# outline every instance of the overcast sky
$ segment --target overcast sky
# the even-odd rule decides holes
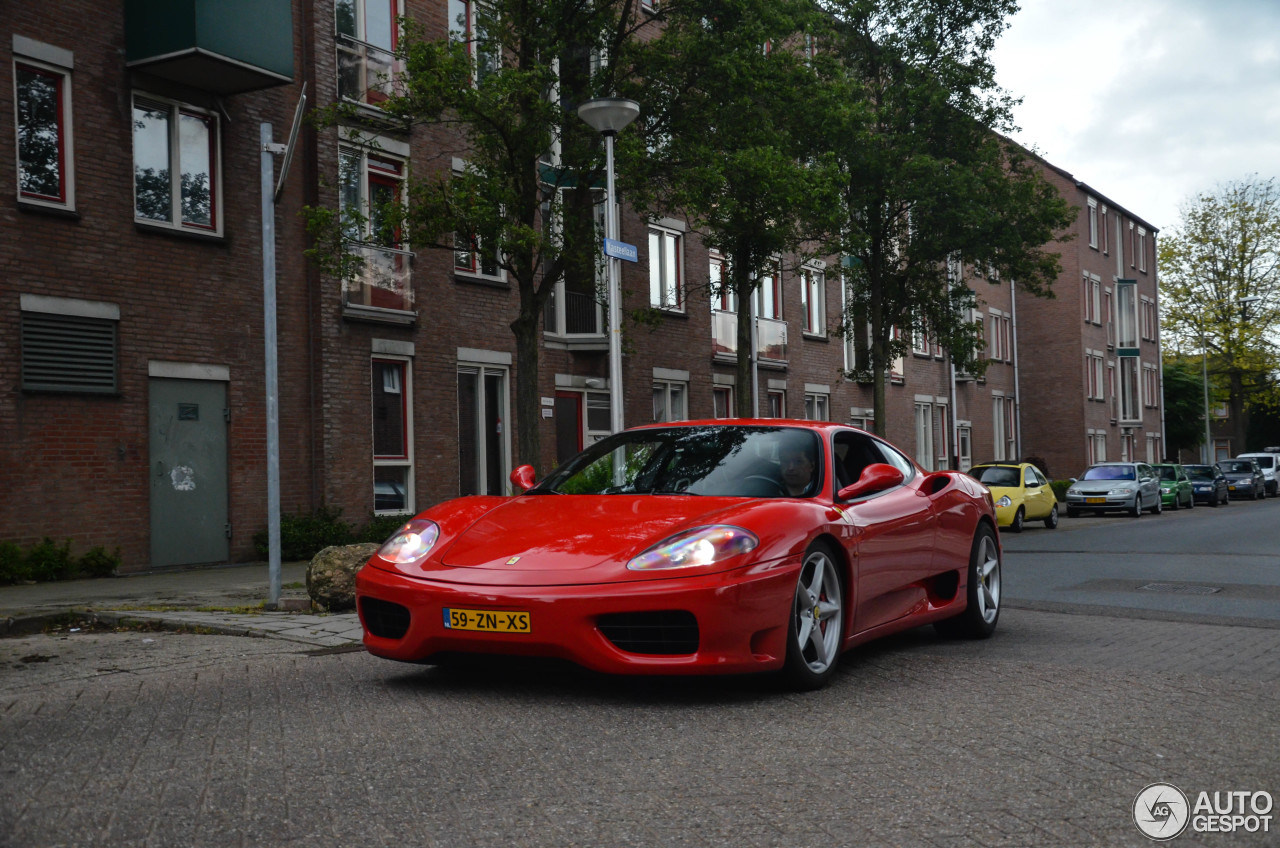
[[[999,85],[1024,101],[1015,111],[1016,140],[1164,232],[1177,226],[1181,202],[1220,183],[1252,174],[1280,178],[1280,0],[1021,0],[1022,10],[1011,20],[994,53]]]

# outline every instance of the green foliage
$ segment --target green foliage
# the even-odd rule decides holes
[[[25,556],[28,579],[42,582],[66,579],[74,575],[76,563],[70,552],[70,540],[66,541],[61,547],[50,538],[46,537],[29,551]]]
[[[85,576],[97,578],[113,576],[122,563],[120,552],[118,548],[109,553],[101,546],[95,546],[80,557],[78,564],[78,571]]]
[[[371,516],[367,522],[360,526],[344,521],[340,509],[323,506],[314,512],[281,516],[281,560],[286,561],[308,561],[325,547],[370,542],[381,544],[408,520],[408,516],[400,515]],[[269,541],[266,529],[254,534],[255,551],[264,559],[269,556]]]
[[[14,542],[6,541],[0,541],[0,585],[26,581],[27,577],[25,559],[21,547]]]
[[[320,550],[328,546],[350,544],[356,540],[353,526],[341,519],[341,509],[322,506],[314,512],[280,516],[280,533],[281,559],[285,561],[309,560]],[[269,534],[265,528],[254,535],[255,551],[263,558],[269,557]]]
[[[1163,383],[1165,410],[1165,449],[1167,458],[1176,458],[1181,450],[1195,450],[1205,441],[1204,382],[1200,363],[1184,361],[1166,360],[1163,365]]]
[[[1048,469],[1047,463],[1042,456],[1025,456],[1019,461],[1033,465],[1048,479],[1052,479]]]
[[[1051,480],[1050,484],[1056,498],[1059,503],[1065,503],[1066,499],[1066,491],[1071,485],[1071,480]]]

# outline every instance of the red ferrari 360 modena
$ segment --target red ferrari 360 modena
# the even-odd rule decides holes
[[[415,516],[384,544],[357,576],[357,605],[369,653],[407,662],[431,662],[435,656],[476,653],[559,657],[598,671],[623,674],[679,674],[781,671],[796,688],[818,688],[830,679],[842,651],[869,639],[931,622],[943,633],[980,638],[994,632],[1000,610],[1001,550],[990,491],[961,472],[925,472],[894,446],[861,430],[831,423],[771,419],[696,421],[633,428],[596,443],[535,484],[531,466],[520,466],[510,476],[520,495],[460,497]]]

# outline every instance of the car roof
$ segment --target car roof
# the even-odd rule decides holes
[[[853,425],[836,422],[781,418],[718,418],[714,419],[699,419],[649,423],[628,428],[632,430],[672,428],[703,426],[739,426],[777,428],[798,428],[824,432],[839,430],[861,430]]]

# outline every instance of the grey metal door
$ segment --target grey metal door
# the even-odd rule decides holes
[[[154,378],[150,380],[150,490],[151,566],[160,566],[227,561],[229,554],[228,540],[227,401],[226,383],[218,382]]]

